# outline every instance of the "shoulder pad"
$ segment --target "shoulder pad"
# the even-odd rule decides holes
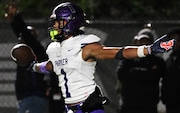
[[[46,52],[49,56],[51,50],[52,51],[61,50],[56,48],[60,48],[60,43],[58,42],[53,42],[49,44],[46,50]]]
[[[81,39],[81,47],[85,46],[86,45],[92,43],[101,41],[99,40],[101,39],[97,36],[92,34],[88,35],[83,35],[83,37]]]

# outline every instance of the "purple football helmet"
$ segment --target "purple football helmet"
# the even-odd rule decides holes
[[[66,3],[62,3],[57,6],[53,9],[52,14],[50,17],[50,25],[49,29],[51,38],[54,42],[55,41],[63,40],[63,38],[68,36],[69,35],[73,35],[77,33],[75,32],[78,32],[80,27],[85,23],[85,19],[84,14],[82,9],[76,5],[70,2],[64,2]],[[55,32],[53,28],[54,22],[56,20],[61,21],[59,20],[64,20],[68,23],[62,28],[58,28],[62,31],[59,35],[56,30]]]

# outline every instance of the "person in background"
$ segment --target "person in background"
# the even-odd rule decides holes
[[[15,89],[16,95],[18,102],[18,113],[57,113],[62,112],[64,111],[64,107],[63,100],[61,97],[61,93],[58,86],[58,82],[55,73],[52,73],[49,78],[48,76],[50,75],[46,74],[42,74],[34,72],[27,71],[27,69],[23,67],[17,65],[16,79],[15,84]],[[20,12],[17,9],[17,8],[16,4],[12,3],[11,3],[6,6],[6,12],[5,16],[8,21],[10,24],[15,34],[18,39],[18,43],[24,43],[31,47],[35,54],[37,58],[37,61],[43,61],[48,59],[47,55],[44,48],[38,40],[37,37],[37,32],[35,28],[26,24],[21,16]],[[55,94],[60,97],[54,101],[53,96]],[[56,104],[56,103],[59,103],[58,108]],[[56,108],[56,111],[53,109]]]
[[[149,35],[153,35],[153,39],[155,40],[159,37],[158,36],[154,28],[153,29],[153,25],[152,22],[146,22],[143,27],[144,28],[140,30],[137,34],[137,35],[144,34],[144,33],[147,34],[149,33]]]
[[[180,113],[180,73],[179,75],[180,71],[180,28],[174,28],[170,30],[168,34],[170,38],[175,38],[176,40],[176,45],[173,50],[170,54],[168,58],[166,60],[167,71],[168,70],[166,77],[165,75],[162,81],[162,94],[161,98],[163,103],[166,107],[166,113]]]
[[[48,30],[51,38],[53,42],[49,44],[46,50],[49,60],[42,62],[33,62],[29,64],[28,69],[34,72],[44,73],[48,73],[55,72],[59,79],[59,85],[61,88],[62,94],[65,100],[66,112],[69,113],[105,113],[103,104],[104,105],[108,104],[108,100],[103,94],[100,88],[94,79],[95,69],[97,60],[120,59],[127,59],[138,58],[136,57],[142,58],[147,56],[151,54],[163,53],[171,50],[174,45],[174,39],[166,40],[168,37],[165,35],[160,38],[154,42],[150,45],[136,46],[112,47],[106,47],[99,43],[100,39],[99,37],[93,34],[86,34],[80,29],[85,23],[85,19],[83,10],[78,6],[70,2],[61,3],[54,8],[50,17],[50,22]],[[172,43],[167,46],[168,48],[165,49],[164,46],[160,46],[162,42],[163,43]]]
[[[159,96],[160,88],[159,83],[161,82],[161,78],[163,77],[166,72],[165,62],[162,58],[155,55],[147,55],[146,57],[142,58],[128,59],[120,60],[118,65],[117,68],[117,76],[119,81],[120,89],[118,93],[120,94],[120,101],[119,106],[118,113],[158,113],[157,105],[159,102]],[[153,35],[150,30],[145,32],[142,32],[134,37],[133,40],[133,45],[139,45],[137,46],[144,45],[148,45],[152,43],[153,43],[154,39]]]

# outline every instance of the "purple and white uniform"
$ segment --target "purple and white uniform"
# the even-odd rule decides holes
[[[85,101],[89,95],[95,91],[96,84],[94,80],[94,75],[95,71],[96,61],[91,62],[87,62],[83,60],[82,55],[82,47],[83,47],[88,44],[101,41],[100,40],[100,38],[95,35],[86,35],[82,34],[84,35],[79,35],[74,37],[70,37],[70,38],[63,41],[62,43],[58,42],[54,42],[50,43],[46,51],[49,57],[49,59],[52,63],[54,72],[59,76],[59,86],[61,87],[63,95],[66,104],[79,103],[77,102]]]

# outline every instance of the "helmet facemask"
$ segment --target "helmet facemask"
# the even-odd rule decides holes
[[[59,20],[55,19],[50,19],[51,22],[49,22],[50,24],[48,28],[49,33],[52,41],[60,41],[60,42],[64,40],[68,35],[64,30],[67,25],[67,22],[64,22],[67,20],[61,20],[63,19]],[[58,28],[55,28],[53,27],[55,23],[56,20],[58,23]],[[60,24],[60,22],[63,22],[63,24]]]

